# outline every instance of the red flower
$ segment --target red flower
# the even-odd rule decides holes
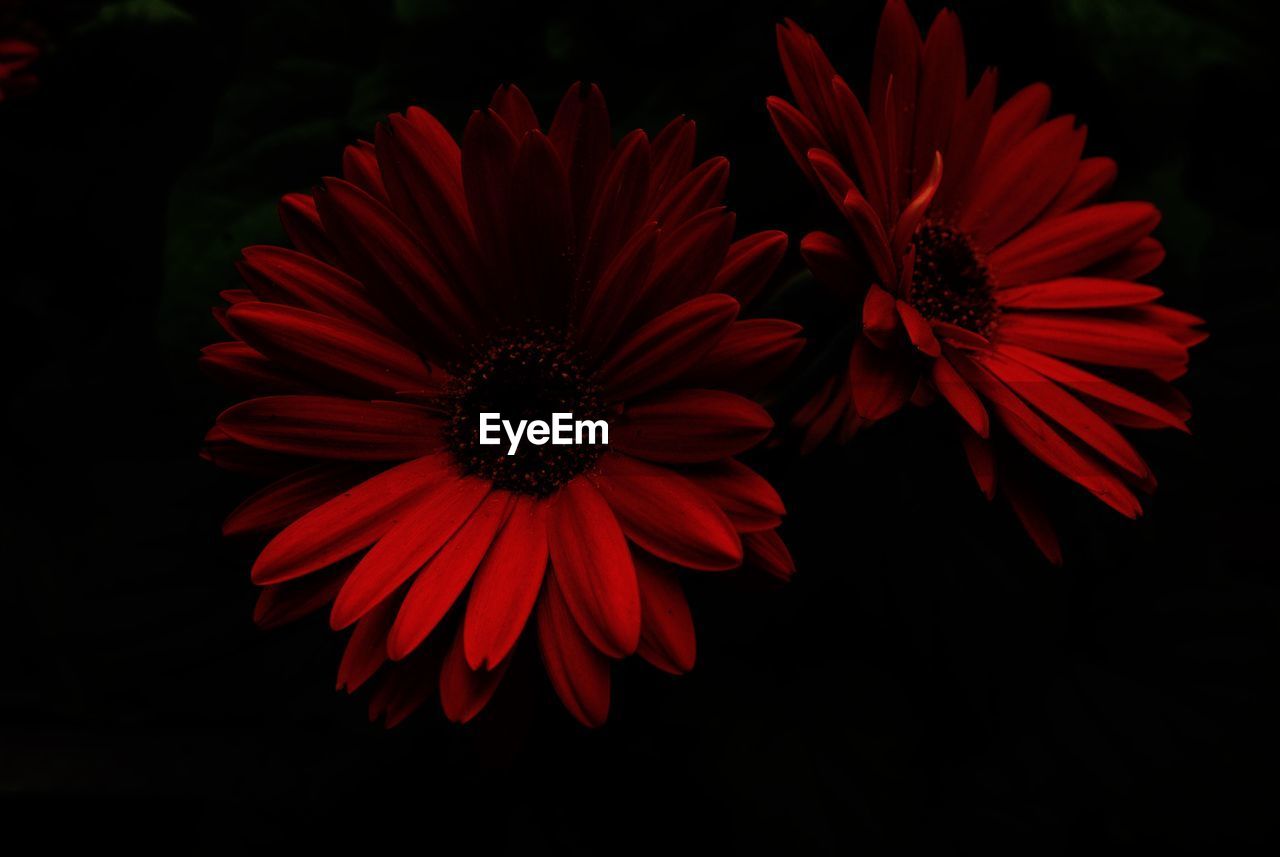
[[[507,86],[469,120],[460,144],[426,111],[414,108],[379,125],[374,140],[347,147],[342,178],[328,178],[314,193],[285,196],[280,212],[295,249],[249,247],[239,267],[248,288],[223,294],[231,306],[216,313],[235,340],[208,347],[201,361],[211,374],[253,396],[222,413],[210,434],[206,456],[231,468],[282,475],[230,514],[227,534],[273,534],[253,564],[252,579],[264,587],[257,619],[272,626],[330,603],[333,629],[355,626],[339,671],[339,685],[352,692],[385,666],[370,712],[395,724],[438,686],[446,716],[466,722],[486,705],[530,619],[551,683],[569,711],[586,725],[602,724],[609,706],[610,660],[635,653],[668,673],[686,672],[694,663],[694,629],[679,578],[687,571],[730,571],[749,559],[783,579],[793,568],[776,531],[784,508],[770,484],[733,458],[757,444],[772,428],[768,414],[746,395],[792,360],[800,347],[796,325],[771,319],[739,320],[740,307],[767,281],[785,249],[785,235],[767,231],[733,242],[734,216],[721,205],[729,168],[722,157],[693,166],[694,124],[677,118],[652,140],[635,130],[614,146],[600,90],[584,86],[570,89],[545,134],[521,91]],[[549,421],[554,411],[608,423],[609,444],[489,446],[478,443],[481,412]]]
[[[1116,164],[1106,157],[1082,157],[1086,133],[1070,115],[1045,121],[1051,91],[1043,83],[1029,86],[995,109],[996,73],[991,69],[968,91],[963,37],[955,14],[941,11],[923,40],[903,0],[889,0],[880,23],[867,109],[833,68],[815,39],[790,21],[778,28],[779,50],[796,105],[771,97],[768,105],[778,132],[807,177],[833,200],[850,228],[848,239],[816,231],[803,238],[802,254],[816,277],[847,303],[860,321],[846,367],[797,416],[809,448],[834,432],[843,441],[866,423],[886,418],[910,402],[923,405],[940,398],[956,415],[972,471],[989,499],[1000,486],[1034,541],[1051,560],[1061,562],[1057,540],[1011,451],[1017,445],[1128,517],[1141,514],[1134,489],[1153,490],[1155,478],[1117,428],[1186,428],[1188,404],[1168,383],[1185,372],[1189,347],[1203,340],[1196,317],[1159,305],[1160,289],[1134,282],[1157,266],[1165,252],[1151,234],[1161,215],[1148,202],[1095,202],[1116,176]]]

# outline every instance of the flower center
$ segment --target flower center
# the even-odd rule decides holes
[[[917,230],[914,237],[915,257],[909,301],[926,319],[953,324],[988,337],[998,321],[999,310],[993,293],[993,286],[988,270],[971,243],[963,233],[943,224],[925,221]]]
[[[554,413],[572,413],[574,420],[603,419],[606,412],[600,388],[559,330],[536,330],[496,337],[476,351],[471,362],[456,371],[440,402],[448,420],[447,439],[457,459],[467,471],[488,478],[499,487],[536,496],[547,496],[593,465],[605,449],[601,444],[521,444],[512,455],[505,436],[501,443],[481,444],[481,413],[495,413],[514,426],[522,420],[551,422]]]

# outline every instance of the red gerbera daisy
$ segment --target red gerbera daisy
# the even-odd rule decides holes
[[[445,714],[458,722],[473,718],[492,695],[531,616],[548,676],[567,709],[586,725],[602,724],[609,706],[610,660],[636,653],[663,671],[683,673],[694,663],[694,631],[679,575],[738,568],[746,557],[784,579],[793,569],[777,531],[784,508],[768,482],[735,459],[767,435],[772,420],[748,394],[783,369],[799,350],[798,326],[771,319],[739,320],[740,307],[767,281],[786,248],[785,235],[766,231],[733,242],[734,216],[721,205],[729,168],[723,157],[694,165],[694,124],[677,118],[652,140],[635,130],[613,146],[605,102],[596,86],[571,88],[545,134],[522,92],[507,86],[470,119],[459,145],[432,115],[416,107],[379,125],[374,140],[347,147],[342,178],[328,178],[311,195],[290,194],[280,208],[293,248],[247,247],[240,268],[248,288],[223,294],[231,306],[217,314],[235,340],[208,347],[201,360],[210,373],[253,396],[223,412],[210,434],[206,456],[231,468],[276,472],[280,478],[235,509],[224,527],[228,534],[271,534],[251,573],[265,588],[258,621],[273,625],[331,603],[332,628],[354,628],[339,671],[339,685],[351,692],[384,668],[370,711],[397,723],[438,685]],[[608,444],[495,446],[480,444],[480,413],[549,421],[557,411],[608,424]]]
[[[816,40],[789,20],[778,28],[779,51],[795,104],[771,97],[768,107],[783,141],[808,178],[834,201],[850,228],[849,239],[814,231],[802,241],[802,255],[818,280],[848,303],[858,322],[845,373],[831,379],[797,416],[809,448],[833,433],[845,440],[865,423],[886,418],[908,403],[927,404],[940,397],[957,415],[971,468],[988,499],[1001,487],[1029,534],[1053,562],[1061,559],[1056,537],[1006,448],[997,475],[996,449],[1014,443],[1123,514],[1134,518],[1142,511],[1133,489],[1152,490],[1152,472],[1116,428],[1184,428],[1190,409],[1168,382],[1185,373],[1189,347],[1202,340],[1199,318],[1159,305],[1160,289],[1134,282],[1157,266],[1165,253],[1151,234],[1161,215],[1148,202],[1095,202],[1116,176],[1116,163],[1105,157],[1082,157],[1086,131],[1069,115],[1045,121],[1051,92],[1044,84],[1029,85],[996,109],[996,72],[989,69],[971,91],[966,86],[966,58],[958,19],[949,11],[940,12],[923,40],[903,0],[889,0],[878,31],[867,108],[832,67]]]

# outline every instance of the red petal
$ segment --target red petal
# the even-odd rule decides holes
[[[739,532],[749,532],[777,528],[786,510],[780,497],[768,481],[747,466],[733,459],[727,460],[685,472],[686,477],[711,497],[724,511]]]
[[[946,357],[941,357],[932,364],[932,382],[939,392],[978,436],[986,439],[989,435],[989,416],[981,401],[971,388],[959,375]]]
[[[1118,202],[1090,206],[1039,223],[994,251],[988,259],[989,267],[1000,287],[1056,279],[1073,274],[1131,247],[1149,234],[1159,221],[1160,213],[1148,203]]]
[[[439,678],[440,700],[445,716],[453,723],[467,723],[480,713],[493,696],[507,668],[507,662],[503,662],[490,671],[474,671],[467,663],[464,651],[463,631],[459,629],[443,662]]]
[[[442,481],[456,478],[450,471],[450,458],[443,453],[411,461],[377,475],[318,507],[287,527],[266,546],[255,562],[252,573],[253,581],[261,585],[282,582],[324,567],[353,554],[376,541],[396,523],[399,516],[433,491]]]
[[[234,330],[249,344],[273,360],[299,374],[335,391],[376,398],[387,397],[403,390],[435,390],[440,383],[416,354],[399,344],[355,323],[288,306],[253,301],[236,305],[229,310],[228,319]]]
[[[611,442],[618,451],[656,462],[692,463],[713,461],[738,454],[756,445],[767,436],[773,424],[767,412],[755,402],[725,391],[689,389],[655,396],[628,408],[620,421],[613,425]]]
[[[677,472],[620,455],[606,455],[599,464],[599,488],[628,538],[651,554],[683,567],[700,570],[727,570],[741,566],[742,546],[733,524],[711,497]]]
[[[640,589],[643,623],[638,654],[655,667],[673,674],[681,674],[692,670],[696,657],[696,638],[691,612],[679,582],[671,570],[648,558],[637,558],[636,569]]]
[[[1041,313],[1033,314],[1009,313],[1002,317],[996,336],[997,341],[1068,359],[1103,365],[1153,370],[1171,370],[1185,366],[1188,358],[1186,347],[1164,333],[1144,325],[1097,316],[1062,313]]]
[[[598,371],[600,381],[612,401],[625,401],[660,387],[685,372],[711,350],[725,334],[738,314],[739,304],[734,298],[723,294],[708,294],[685,302],[649,321],[616,350]]]
[[[548,575],[537,611],[537,633],[540,651],[548,677],[561,701],[574,717],[588,727],[602,726],[608,716],[610,689],[610,666],[608,661],[585,637],[571,615],[555,575]]]
[[[858,337],[851,352],[849,372],[854,404],[859,415],[864,419],[877,420],[890,416],[906,404],[915,386],[917,375],[906,353],[878,349],[865,337]]]
[[[998,290],[996,296],[1002,309],[1090,309],[1128,306],[1150,303],[1164,294],[1157,287],[1121,280],[1086,277],[1073,277],[1044,282],[1010,287]]]
[[[462,487],[448,511],[452,518],[442,526],[429,521],[426,525],[434,534],[414,556],[410,575],[422,565],[417,556],[434,553],[411,584],[387,639],[387,654],[399,661],[419,647],[462,594],[494,540],[512,508],[512,496],[503,491],[493,491],[476,505],[472,501],[479,480],[466,480],[473,485]],[[464,522],[457,522],[458,500],[463,500],[462,509],[471,508]],[[443,546],[439,545],[438,533],[443,530],[450,531]],[[404,533],[403,539],[407,541],[413,533]],[[425,513],[432,513],[429,507],[421,507]],[[440,553],[430,548],[433,543]]]
[[[604,99],[596,85],[579,84],[572,87],[566,92],[553,119],[548,135],[568,172],[576,219],[576,234],[583,235],[601,170],[609,157],[611,145],[610,123]]]
[[[618,522],[605,499],[586,479],[580,477],[565,485],[550,503],[548,522],[548,542],[554,576],[578,625],[595,646],[607,655],[618,657],[633,653],[638,645],[640,626],[639,592],[630,551]]]
[[[749,304],[758,294],[774,273],[786,252],[788,241],[786,233],[779,231],[764,231],[747,236],[733,243],[730,247],[723,264],[712,285],[712,291],[732,295],[745,305]]]
[[[771,530],[744,534],[743,542],[747,558],[747,564],[760,569],[784,582],[789,581],[796,571],[794,560],[776,530]]]
[[[994,499],[996,488],[996,464],[991,442],[971,432],[962,432],[963,448],[972,473],[980,489],[989,502]]]
[[[239,505],[224,521],[222,530],[225,537],[280,529],[363,480],[364,471],[348,465],[334,464],[317,464],[289,475],[259,490]]]
[[[722,338],[679,380],[683,386],[727,389],[732,392],[749,394],[772,382],[792,364],[804,347],[800,325],[776,319],[750,319],[733,323]]]
[[[284,248],[258,245],[245,248],[237,268],[248,285],[263,300],[295,306],[321,314],[357,323],[367,328],[395,338],[404,336],[368,299],[363,287],[358,281],[336,268],[308,255]]]
[[[503,120],[518,139],[530,131],[539,130],[539,123],[536,114],[523,92],[513,84],[502,84],[497,89],[491,99],[490,106]]]
[[[386,639],[397,605],[396,599],[388,598],[376,606],[359,621],[349,639],[338,670],[337,689],[352,693],[372,677],[387,658]]]
[[[466,661],[474,669],[493,669],[507,657],[523,630],[542,586],[548,561],[545,503],[521,495],[516,500],[509,517],[475,574],[468,599],[464,624]]]
[[[402,604],[388,641],[388,651],[394,659],[402,659],[434,626],[437,620],[452,604],[484,554],[505,517],[508,507],[507,497],[501,493],[490,494],[490,484],[479,479],[461,478],[446,483],[409,509],[360,561],[335,599],[329,622],[335,630],[349,626],[417,573]],[[412,645],[406,645],[406,635],[418,634]]]
[[[317,199],[317,205],[330,236],[338,247],[346,269],[352,271],[364,283],[379,309],[422,337],[436,353],[448,355],[460,350],[478,334],[471,311],[453,285],[403,223],[389,209],[357,187],[339,179],[329,179]]]
[[[335,397],[298,395],[261,397],[236,404],[219,416],[217,425],[232,439],[256,448],[277,453],[352,461],[394,461],[423,456],[440,446],[440,422],[419,406],[392,402],[369,402]]]

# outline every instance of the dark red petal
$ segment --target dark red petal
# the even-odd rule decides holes
[[[1153,370],[1169,370],[1184,367],[1188,359],[1186,346],[1164,333],[1145,325],[1092,315],[1061,313],[1009,313],[1002,317],[996,336],[997,341],[1072,360],[1103,365]]]
[[[527,98],[519,88],[513,84],[502,84],[497,89],[491,99],[490,106],[504,121],[513,134],[520,138],[527,132],[539,130],[539,124],[536,114]]]
[[[865,337],[858,337],[851,352],[849,374],[854,404],[858,414],[864,419],[877,420],[890,416],[906,404],[915,386],[917,375],[906,353],[895,350],[881,350]]]
[[[201,369],[209,378],[227,389],[251,396],[270,395],[290,395],[322,392],[315,383],[302,378],[278,365],[252,347],[242,342],[233,341],[212,344],[203,348],[198,362]]]
[[[503,662],[490,671],[475,671],[467,663],[464,651],[463,631],[459,629],[443,662],[439,678],[440,700],[445,716],[453,723],[467,723],[482,711],[494,694],[506,671],[507,662]]]
[[[612,139],[608,114],[602,94],[596,85],[577,84],[566,92],[553,119],[548,135],[568,172],[575,213],[576,234],[581,235],[586,232],[585,226],[601,171],[609,157]]]
[[[651,554],[686,568],[711,571],[737,568],[742,563],[742,547],[735,527],[714,499],[675,471],[620,455],[606,455],[600,461],[598,486],[628,538]]]
[[[664,311],[682,302],[710,291],[731,245],[736,219],[735,215],[723,207],[705,211],[672,230],[659,232],[655,263],[637,314],[642,317]]]
[[[855,257],[843,240],[824,232],[810,232],[802,238],[800,250],[802,258],[817,280],[835,296],[851,306],[857,306],[860,302],[860,274],[864,269],[863,263]]]
[[[974,354],[974,360],[991,371],[1007,386],[1028,403],[1111,462],[1140,479],[1149,478],[1150,470],[1134,449],[1112,426],[1054,382],[1022,364],[1005,357],[995,350]]]
[[[979,157],[974,167],[974,181],[971,187],[979,186],[993,164],[999,161],[1015,145],[1041,124],[1049,109],[1051,94],[1049,87],[1042,83],[1033,83],[1014,94],[992,115]]]
[[[652,140],[651,151],[652,165],[651,192],[651,204],[655,205],[682,179],[687,175],[692,167],[695,148],[696,131],[694,122],[682,116],[674,119]]]
[[[643,223],[653,219],[645,211],[650,189],[651,153],[649,142],[643,131],[636,130],[624,137],[602,171],[590,216],[578,234],[583,236],[578,274],[581,281],[589,287],[597,282],[616,256]]]
[[[443,615],[467,581],[495,535],[508,509],[507,499],[502,493],[490,495],[490,485],[481,479],[461,478],[447,482],[409,509],[396,522],[361,559],[335,600],[329,622],[336,631],[353,623],[422,569],[405,598],[387,644],[392,657],[400,660],[413,646],[404,647],[406,625],[428,626],[419,641],[436,623],[421,621],[425,610],[421,590],[431,589],[430,603],[445,602],[438,611]],[[460,580],[456,590],[445,583]]]
[[[882,155],[892,151],[902,170],[890,172],[898,181],[897,191],[900,196],[909,196],[913,189],[908,185],[911,162],[906,150],[911,144],[915,118],[918,77],[922,45],[919,31],[904,0],[888,0],[881,17],[875,48],[871,80],[871,115],[877,118],[892,114],[897,120],[891,132],[894,145],[881,147]],[[892,82],[894,110],[886,110],[890,80]]]
[[[665,229],[673,229],[709,208],[719,206],[723,200],[729,177],[729,160],[723,157],[715,157],[699,165],[674,186],[655,206],[650,216]]]
[[[1072,277],[1045,282],[1022,285],[997,290],[996,297],[1002,309],[1091,309],[1130,306],[1148,303],[1161,297],[1163,293],[1157,287],[1122,280],[1087,277]]]
[[[383,185],[377,157],[372,143],[361,139],[354,144],[347,146],[344,151],[342,160],[343,170],[343,178],[381,200],[386,201],[386,191]]]
[[[1069,364],[1030,350],[1006,344],[996,346],[996,351],[1031,368],[1062,385],[1084,395],[1149,420],[1158,427],[1171,427],[1187,432],[1184,419],[1161,406],[1117,385]]]
[[[228,537],[280,529],[363,480],[366,474],[363,469],[348,465],[323,463],[302,469],[264,487],[242,502],[224,521],[222,531]]]
[[[510,314],[517,319],[537,318],[561,320],[570,297],[573,280],[573,217],[567,177],[557,155],[548,139],[538,130],[527,135],[516,160],[511,189],[511,204],[516,212],[516,227],[512,233],[512,264],[525,282],[505,295]]]
[[[1037,547],[1054,566],[1062,566],[1063,558],[1059,542],[1054,528],[1035,493],[1023,484],[1023,477],[1015,473],[1007,475],[1003,481],[1004,493],[1024,529]]]
[[[789,581],[796,571],[796,566],[784,542],[775,530],[770,530],[743,534],[743,541],[747,564],[763,571],[783,581]]]
[[[930,357],[937,357],[940,353],[940,346],[933,332],[931,325],[915,308],[905,301],[896,300],[896,309],[911,342],[919,351]]]
[[[518,496],[507,521],[475,573],[467,604],[464,624],[466,661],[474,669],[493,669],[507,657],[523,630],[541,590],[548,561],[545,503],[534,498]]]
[[[777,528],[785,511],[782,500],[769,482],[749,467],[733,459],[727,460],[685,471],[685,476],[706,493],[721,507],[739,532],[750,532]]]
[[[541,654],[548,677],[559,698],[573,716],[587,727],[602,726],[608,716],[610,689],[610,666],[608,661],[585,637],[571,616],[555,575],[547,575],[542,596],[537,607],[537,635]]]
[[[996,492],[996,464],[991,443],[985,438],[971,432],[967,431],[962,433],[963,448],[972,473],[980,489],[988,501],[993,500]]]
[[[1085,128],[1074,128],[1074,116],[1061,116],[1043,125],[1011,148],[1008,153],[992,166],[979,186],[975,187],[959,218],[958,225],[961,230],[971,235],[977,247],[984,251],[997,246],[1024,228],[1049,206],[1066,185],[1079,162],[1086,138]]]
[[[548,541],[554,576],[579,627],[596,648],[613,658],[633,653],[638,645],[640,626],[639,592],[630,550],[615,515],[601,493],[584,478],[579,477],[561,489],[549,504]]]
[[[237,265],[239,272],[254,292],[263,300],[289,305],[360,324],[372,330],[394,337],[403,335],[368,299],[363,286],[358,281],[336,268],[311,256],[284,248],[258,245],[245,248],[242,252],[243,258]]]
[[[993,252],[988,259],[989,267],[998,285],[1007,286],[1051,280],[1071,275],[1133,246],[1152,231],[1160,220],[1160,213],[1147,202],[1118,202],[1095,205],[1064,214],[1037,224]]]
[[[500,532],[513,506],[514,496],[500,490],[487,493],[489,486],[477,479],[467,479],[439,503],[430,500],[420,508],[435,519],[421,521],[418,533],[405,533],[402,548],[409,551],[407,571],[390,566],[391,573],[401,580],[418,572],[412,581],[388,637],[388,654],[395,660],[403,659],[423,643],[457,601]],[[345,618],[338,613],[342,600],[340,596],[334,607],[333,624]],[[381,541],[369,555],[383,546]],[[423,567],[423,555],[428,556]]]
[[[733,323],[739,311],[738,301],[725,294],[708,294],[685,302],[649,321],[615,350],[597,373],[606,392],[612,401],[625,401],[653,390],[684,373],[716,345]]]
[[[768,435],[773,423],[767,412],[756,403],[740,396],[722,391],[689,389],[663,394],[627,408],[621,420],[612,425],[611,443],[617,450],[636,457],[658,462],[687,463],[707,462],[739,454],[756,445]]]
[[[862,306],[862,329],[865,336],[879,348],[888,349],[893,347],[901,322],[893,296],[883,288],[873,284],[867,289]]]
[[[994,69],[986,69],[978,84],[957,111],[944,155],[945,171],[934,201],[935,208],[949,214],[957,210],[974,178],[973,168],[981,150],[992,116],[997,85],[997,75]]]
[[[425,455],[439,448],[441,423],[427,411],[415,405],[381,401],[373,402],[326,396],[297,395],[260,397],[234,405],[218,417],[218,425],[230,438],[255,448],[282,454],[351,461],[396,461]]]
[[[326,234],[316,207],[314,198],[308,194],[292,193],[284,196],[280,201],[279,210],[280,221],[290,241],[296,248],[304,253],[330,263],[336,262],[337,250]]]
[[[301,576],[334,563],[372,544],[396,524],[402,514],[430,494],[443,481],[458,478],[451,472],[449,455],[437,454],[405,463],[371,478],[318,507],[287,527],[268,544],[257,558],[252,571],[253,581],[261,585],[280,582]]]
[[[813,149],[829,149],[831,145],[807,117],[788,102],[775,96],[767,98],[767,107],[778,133],[793,159],[811,182],[820,187],[819,181],[808,158],[808,152]]]
[[[971,388],[957,373],[947,358],[943,356],[932,363],[932,382],[939,392],[978,436],[986,439],[989,434],[989,416],[981,401]]]
[[[749,395],[779,377],[794,361],[804,347],[800,325],[775,319],[751,319],[735,322],[709,352],[679,380],[683,386],[725,389]]]
[[[580,321],[580,341],[589,352],[600,354],[607,348],[631,310],[642,297],[651,272],[655,256],[658,232],[656,223],[650,222],[640,227],[612,261],[587,299]]]
[[[330,179],[317,197],[317,204],[330,236],[338,247],[346,269],[352,271],[364,283],[377,306],[400,325],[422,337],[432,353],[451,355],[477,336],[477,329],[471,312],[455,288],[400,219],[382,204],[357,187],[339,179]]]
[[[1045,218],[1076,209],[1091,202],[1107,190],[1113,183],[1117,174],[1117,166],[1114,160],[1106,157],[1092,157],[1081,160],[1077,165],[1066,185],[1041,216]]]
[[[1047,465],[1083,487],[1100,500],[1130,518],[1137,517],[1142,510],[1138,500],[1121,480],[1090,457],[1083,455],[1068,443],[1002,382],[988,370],[971,361],[962,352],[954,351],[948,354],[961,376],[990,402],[999,421],[1021,445]]]
[[[455,140],[434,116],[419,107],[412,107],[403,115],[392,115],[376,129],[375,144],[391,207],[414,231],[416,236],[440,267],[460,285],[474,286],[476,259],[475,239],[462,181],[460,148]]]
[[[724,293],[734,296],[744,305],[750,304],[773,275],[786,252],[788,241],[786,233],[779,231],[764,231],[747,236],[733,243],[727,253],[723,264],[712,285],[712,291]]]
[[[265,630],[275,629],[311,614],[329,604],[340,588],[350,570],[349,563],[340,563],[327,571],[308,575],[299,579],[262,588],[255,604],[253,618],[254,624]]]
[[[680,583],[671,569],[646,557],[637,557],[636,570],[640,588],[643,622],[638,654],[655,667],[673,674],[686,673],[693,668],[696,658],[696,637],[691,613]]]
[[[929,29],[922,52],[918,101],[915,120],[913,168],[916,175],[926,175],[933,161],[935,152],[945,152],[958,108],[965,102],[967,73],[964,43],[958,17],[945,8],[937,16]]]
[[[1083,273],[1089,276],[1126,280],[1135,280],[1145,276],[1159,266],[1165,257],[1165,251],[1159,241],[1149,236],[1142,239],[1132,247],[1093,266]]]
[[[520,143],[499,116],[491,110],[480,110],[473,113],[464,131],[461,164],[464,191],[477,242],[477,251],[488,274],[479,285],[480,303],[492,312],[498,311],[506,297],[521,288],[511,255],[513,216],[524,214],[514,209],[511,194]]]
[[[394,617],[397,600],[389,597],[377,605],[360,620],[350,636],[338,669],[337,688],[352,693],[365,683],[387,659],[386,644],[387,633]]]
[[[358,324],[294,307],[255,301],[236,305],[228,311],[228,321],[243,340],[282,366],[331,390],[364,397],[383,398],[405,390],[436,390],[441,380],[432,373],[417,355],[405,347]]]

